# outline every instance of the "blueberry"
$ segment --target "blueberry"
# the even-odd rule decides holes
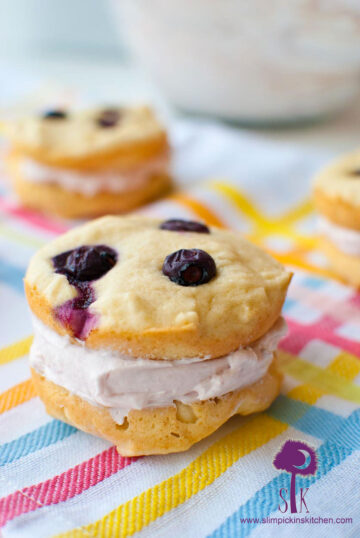
[[[121,117],[121,115],[120,110],[112,108],[110,108],[102,111],[97,118],[96,121],[98,125],[104,128],[113,127],[117,125]]]
[[[110,270],[115,264],[117,260],[117,253],[111,248],[104,245],[99,245],[91,246],[85,245],[62,253],[52,258],[52,260],[56,273],[65,274],[71,284],[78,282],[82,282],[96,280],[100,278]]]
[[[177,284],[184,286],[197,286],[209,282],[216,274],[216,267],[214,259],[205,251],[198,249],[181,249],[171,254],[166,257],[162,268],[163,274],[169,277],[169,279]]]
[[[67,113],[63,110],[59,109],[55,109],[53,110],[49,110],[43,113],[42,118],[45,119],[66,119],[67,115]]]
[[[95,294],[90,282],[98,279],[108,272],[115,264],[117,260],[117,254],[113,249],[105,245],[99,245],[91,246],[85,245],[62,253],[52,258],[52,261],[56,272],[66,276],[70,284],[76,288],[78,293],[76,297],[55,308],[55,315],[59,322],[70,329],[75,337],[82,339],[86,339],[91,330],[96,326],[97,318],[93,313],[89,311],[89,307],[95,300]]]
[[[160,229],[164,230],[173,231],[193,232],[200,233],[205,233],[209,234],[210,232],[209,228],[205,225],[199,222],[185,220],[179,219],[172,219],[165,221],[160,225]]]
[[[95,301],[95,293],[88,282],[78,282],[76,286],[78,293],[76,297],[67,301],[63,304],[55,308],[55,318],[63,325],[71,329],[72,333],[76,338],[85,339],[96,324],[97,316],[88,310],[89,306]]]

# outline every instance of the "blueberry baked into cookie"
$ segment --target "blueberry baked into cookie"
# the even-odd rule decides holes
[[[30,355],[32,375],[37,391],[50,414],[83,430],[110,440],[122,455],[158,454],[181,451],[210,434],[236,413],[246,415],[267,408],[278,394],[281,378],[276,368],[276,347],[285,330],[281,311],[291,276],[279,263],[239,234],[193,222],[178,220],[161,221],[140,217],[107,216],[74,229],[44,247],[32,258],[25,279],[26,294],[33,316],[35,336]]]
[[[333,269],[343,278],[353,286],[360,288],[360,150],[343,157],[326,168],[317,175],[314,182],[314,199],[316,208],[320,214],[319,223],[319,230],[321,237],[321,245]]]
[[[76,112],[53,110],[43,114],[7,123],[2,128],[10,140],[11,148],[8,159],[8,169],[15,191],[25,207],[69,218],[81,218],[128,211],[165,193],[170,188],[169,163],[169,146],[165,130],[148,107],[128,108],[115,108]]]

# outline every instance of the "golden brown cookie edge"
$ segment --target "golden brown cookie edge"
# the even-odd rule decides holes
[[[265,410],[279,394],[282,376],[277,370],[275,358],[264,377],[252,385],[217,398],[188,405],[179,403],[174,407],[139,410],[131,410],[123,425],[117,425],[107,410],[103,408],[96,407],[45,378],[32,369],[32,379],[37,393],[51,416],[66,422],[82,430],[105,439],[115,444],[119,453],[124,456],[136,456],[177,452],[187,450],[195,443],[211,434],[235,414],[246,415]]]

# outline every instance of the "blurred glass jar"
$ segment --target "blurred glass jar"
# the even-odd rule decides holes
[[[284,123],[310,120],[327,115],[341,109],[356,97],[360,90],[360,0],[114,0],[131,49],[154,78],[160,88],[174,104],[189,111],[210,114],[251,124]]]

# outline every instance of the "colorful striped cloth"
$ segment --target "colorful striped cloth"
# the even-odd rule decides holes
[[[27,212],[12,200],[5,185],[1,190],[0,255],[1,324],[0,351],[0,523],[3,538],[84,537],[155,537],[224,538],[248,536],[360,536],[359,486],[360,436],[360,295],[342,283],[326,267],[314,234],[314,217],[309,199],[310,176],[330,156],[296,147],[278,145],[231,129],[199,122],[177,121],[172,129],[175,158],[174,171],[183,191],[142,210],[163,217],[173,216],[200,219],[210,224],[239,229],[296,272],[284,309],[290,332],[281,343],[280,364],[285,375],[281,394],[267,412],[245,418],[234,417],[218,431],[183,454],[137,458],[121,457],[110,444],[47,416],[30,383],[27,356],[31,342],[31,327],[23,290],[22,280],[29,258],[36,249],[74,224]],[[289,439],[303,442],[317,452],[316,474],[306,475],[296,471],[279,470],[272,464],[283,443]],[[298,513],[291,513],[289,501],[290,482],[294,479]]]

